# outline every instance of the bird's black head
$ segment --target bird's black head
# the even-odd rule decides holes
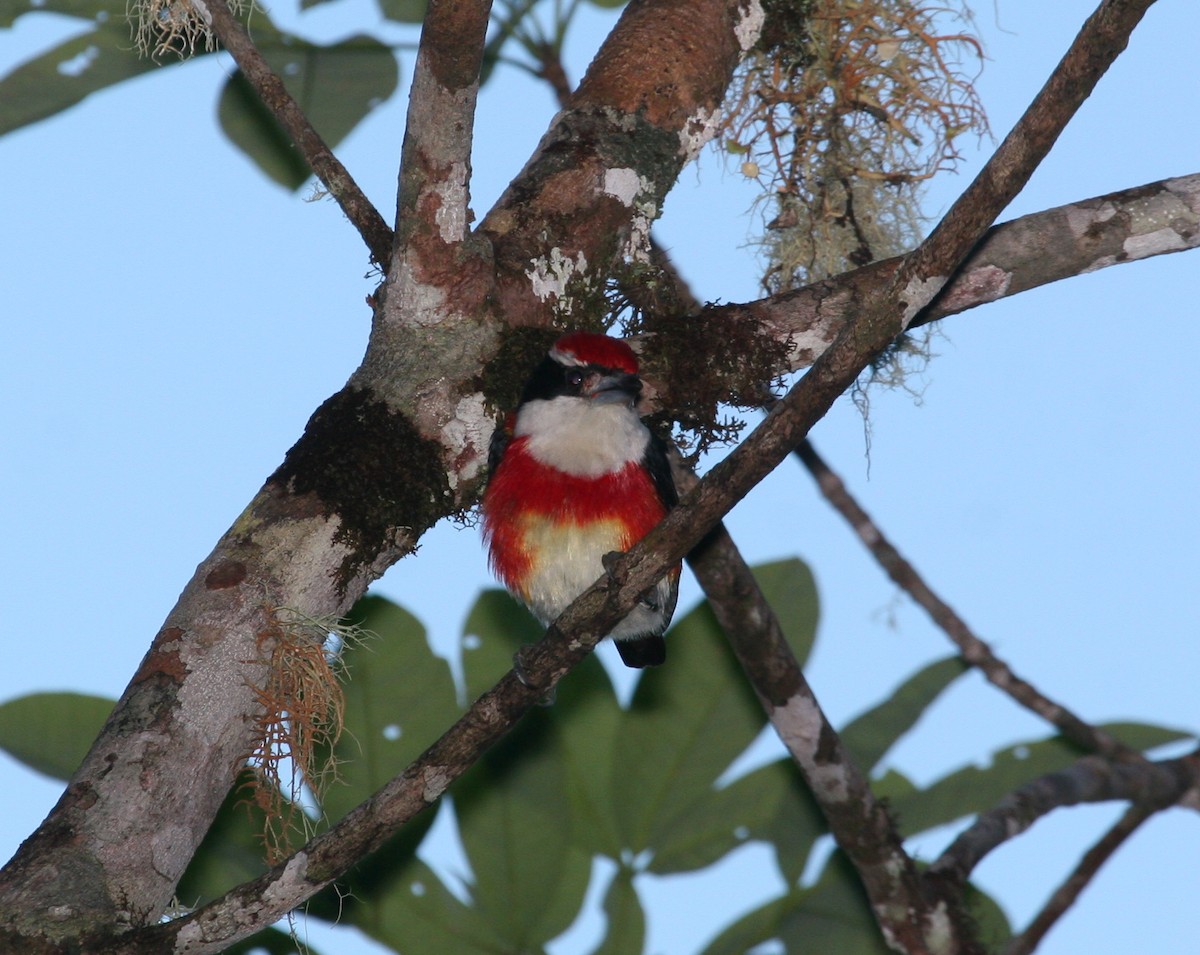
[[[551,400],[558,397],[574,397],[602,403],[637,403],[642,388],[636,357],[625,342],[595,333],[577,332],[561,337],[533,373],[522,396],[521,403],[536,400]]]

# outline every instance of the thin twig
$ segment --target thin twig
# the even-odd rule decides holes
[[[1155,807],[1136,804],[1127,809],[1120,819],[1084,855],[1078,864],[1025,929],[1009,941],[1003,951],[1003,955],[1031,955],[1046,934],[1074,903],[1103,866],[1129,837],[1148,819],[1159,810]]]
[[[843,482],[807,439],[797,448],[796,455],[810,472],[826,500],[844,518],[890,578],[921,606],[959,649],[966,661],[979,669],[991,683],[1018,703],[1052,724],[1068,739],[1084,749],[1112,758],[1136,762],[1144,762],[1144,755],[1083,720],[1063,705],[1051,700],[1014,672],[927,583],[911,563],[907,561],[850,493]]]
[[[1009,793],[990,810],[981,814],[963,831],[928,869],[927,878],[960,887],[984,857],[996,848],[1025,831],[1039,819],[1055,809],[1086,803],[1121,800],[1156,809],[1165,808],[1182,800],[1200,784],[1200,758],[1192,754],[1180,758],[1140,763],[1115,763],[1098,756],[1084,757],[1067,769],[1040,777]]]
[[[383,269],[387,267],[392,244],[392,231],[349,173],[321,138],[279,78],[260,53],[242,24],[233,14],[225,0],[194,0],[196,6],[208,12],[212,29],[223,47],[230,53],[243,75],[266,107],[286,131],[313,172],[338,203],[367,246],[372,260]]]

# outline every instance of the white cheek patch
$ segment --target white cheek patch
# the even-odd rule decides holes
[[[558,397],[553,399],[531,401],[522,407],[517,417],[513,436],[527,438],[527,450],[539,462],[571,475],[583,477],[596,477],[619,470],[631,462],[641,460],[651,436],[633,409],[624,404],[596,402],[577,397]]]

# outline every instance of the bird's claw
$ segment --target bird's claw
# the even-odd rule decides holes
[[[553,686],[543,692],[542,688],[534,681],[530,677],[524,658],[530,648],[524,645],[513,654],[513,671],[519,681],[529,689],[542,693],[537,705],[550,707],[555,701],[557,689]]]

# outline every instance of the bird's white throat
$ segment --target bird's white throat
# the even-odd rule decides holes
[[[548,400],[533,400],[520,407],[515,424],[514,437],[528,437],[527,450],[540,462],[574,476],[596,477],[619,470],[629,463],[641,460],[651,435],[633,408],[625,404],[595,402],[585,398],[561,396]]]

